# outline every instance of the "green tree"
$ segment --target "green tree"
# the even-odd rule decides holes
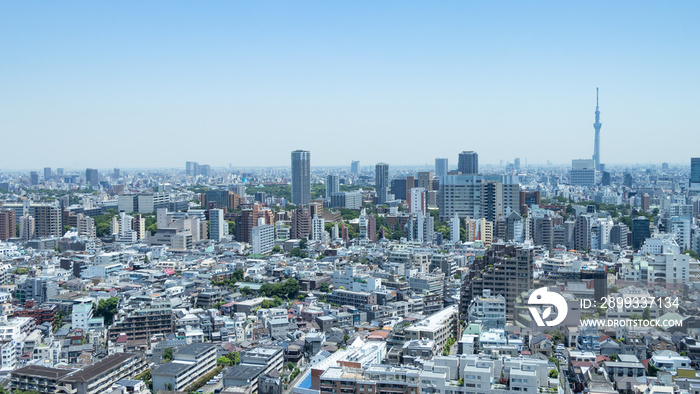
[[[92,316],[99,317],[103,317],[104,319],[105,327],[109,327],[113,322],[113,318],[117,311],[119,302],[119,297],[111,297],[109,298],[100,300],[97,307],[94,312]]]
[[[279,247],[281,246],[276,245],[272,248],[272,253],[274,254],[279,253],[283,250]]]
[[[330,291],[329,284],[325,282],[322,282],[319,286],[319,291],[326,293],[327,293]]]
[[[165,362],[172,361],[173,359],[173,349],[171,348],[165,348],[163,352],[163,361]]]
[[[227,357],[226,356],[222,356],[217,359],[217,365],[224,366],[229,366],[233,365],[232,361]]]
[[[549,371],[549,377],[554,379],[558,378],[559,372],[555,369],[553,369]]]
[[[294,257],[305,258],[307,257],[307,253],[302,251],[300,248],[296,247],[297,248],[293,248],[290,253],[290,257]]]
[[[229,221],[227,220],[228,227],[228,231],[230,235],[234,235],[235,233],[235,222],[233,221]]]
[[[28,271],[27,268],[22,267],[15,269],[15,274],[18,275],[23,275],[27,274]]]
[[[552,357],[554,356],[548,358],[548,361],[553,363],[557,366],[557,370],[559,370],[560,369],[559,364],[560,364],[560,360],[556,357]]]
[[[700,257],[696,251],[692,250],[687,250],[682,253],[685,254],[690,255],[693,259],[700,260]]]
[[[240,362],[240,353],[235,351],[234,351],[227,353],[226,357],[230,359],[232,363],[231,365],[238,365]]]
[[[660,369],[656,367],[650,363],[648,365],[648,376],[652,377],[656,377],[659,370]]]
[[[302,238],[299,242],[299,249],[304,250],[307,248],[308,244],[308,240],[306,238]]]
[[[645,320],[650,320],[651,318],[651,314],[650,309],[649,307],[645,307],[642,314],[642,319]]]
[[[243,286],[243,287],[239,289],[240,293],[245,296],[249,296],[255,293],[249,286]]]

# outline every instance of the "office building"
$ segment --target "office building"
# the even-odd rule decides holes
[[[358,161],[352,161],[351,164],[351,173],[354,175],[359,175],[360,171],[360,162]]]
[[[337,175],[328,175],[326,181],[326,198],[329,200],[334,193],[338,193],[340,191],[339,184],[339,176]]]
[[[44,180],[49,180],[53,178],[52,169],[49,167],[45,167],[44,170]]]
[[[331,201],[330,206],[333,207],[344,208],[358,210],[362,207],[363,198],[363,194],[357,190],[353,192],[345,192],[333,193],[331,196]]]
[[[458,163],[458,171],[463,175],[476,175],[479,173],[478,162],[478,156],[477,152],[473,151],[464,151],[459,154]]]
[[[292,152],[291,157],[292,186],[291,189],[291,203],[295,205],[307,205],[311,200],[311,187],[310,164],[310,151],[297,150]]]
[[[406,178],[399,178],[391,180],[391,192],[396,200],[401,200],[405,201],[407,198],[407,186],[407,182]]]
[[[378,163],[375,167],[375,185],[377,196],[377,204],[383,204],[387,202],[389,193],[389,165],[385,163]]]
[[[99,186],[99,178],[97,169],[93,169],[89,168],[87,169],[86,170],[86,183],[88,186],[95,187]]]
[[[576,186],[594,186],[596,182],[595,170],[594,161],[587,159],[582,159],[576,160],[572,160],[572,167],[570,171],[570,184]]]
[[[235,193],[231,191],[225,190],[209,190],[204,193],[205,199],[204,203],[208,208],[212,202],[217,205],[212,207],[225,210],[229,209],[236,209],[238,206],[232,206],[232,201],[235,205]]]
[[[218,242],[222,240],[224,236],[228,234],[227,222],[224,219],[224,209],[209,209],[209,239],[213,240]]]
[[[487,217],[493,221],[505,218],[506,212],[517,211],[520,205],[520,191],[519,178],[515,176],[490,176],[468,175],[448,175],[441,178],[440,189],[438,195],[439,216],[441,221],[446,221],[450,219],[456,214],[461,218],[480,218]]]
[[[690,184],[690,190],[695,191],[700,191],[700,156],[695,158],[691,158]]]
[[[435,176],[438,177],[444,176],[448,174],[448,159],[446,158],[436,158],[435,161]]]
[[[632,220],[632,246],[635,250],[639,249],[646,239],[651,237],[650,223],[648,218],[640,216]]]

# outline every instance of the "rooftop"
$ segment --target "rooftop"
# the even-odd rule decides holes
[[[98,378],[103,374],[117,368],[119,365],[133,357],[139,357],[131,353],[117,353],[110,356],[97,363],[93,364],[75,372],[61,379],[62,381],[75,382],[87,382]]]
[[[24,367],[17,369],[11,373],[14,375],[19,375],[36,377],[52,379],[58,379],[63,377],[69,374],[73,370],[67,370],[50,368],[39,366],[29,365]]]
[[[253,379],[261,373],[266,368],[262,366],[258,366],[241,364],[228,368],[223,378],[228,379],[245,380],[249,381]]]

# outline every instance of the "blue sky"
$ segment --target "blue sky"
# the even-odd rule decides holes
[[[448,157],[454,167],[460,150],[478,150],[482,164],[521,157],[531,163],[564,163],[592,156],[595,87],[601,88],[602,163],[688,163],[691,156],[700,156],[700,23],[700,2],[575,2],[505,1],[499,2],[447,1],[435,2],[387,1],[205,2],[151,1],[98,2],[0,1],[0,127],[4,146],[0,168],[184,166],[185,159],[218,166],[289,166],[291,150],[306,149],[312,152],[312,165],[348,165],[352,159],[367,165],[382,161],[392,164],[431,164],[435,157]]]

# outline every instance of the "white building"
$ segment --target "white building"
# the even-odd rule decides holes
[[[669,233],[674,235],[674,237],[682,252],[691,248],[691,221],[689,216],[674,216],[669,219]]]
[[[421,212],[424,216],[426,213],[427,204],[426,195],[426,189],[421,187],[418,187],[410,189],[409,194],[409,213],[416,213]]]
[[[88,321],[92,318],[93,314],[93,304],[88,302],[88,303],[77,304],[73,306],[71,314],[71,327],[74,329],[81,329],[85,331],[88,329]]]
[[[649,364],[663,371],[668,372],[675,376],[677,373],[679,368],[687,369],[691,369],[691,361],[688,357],[679,355],[677,352],[667,350],[657,352],[650,358]]]
[[[224,218],[224,211],[221,209],[210,209],[209,212],[209,239],[214,240],[218,242],[222,240],[225,235],[227,235],[227,224]]]
[[[318,217],[316,214],[312,220],[312,226],[311,239],[317,241],[323,241],[324,238],[323,234],[325,233],[325,221],[323,217]]]
[[[348,267],[344,270],[337,270],[332,273],[332,283],[335,289],[342,287],[353,292],[373,292],[382,288],[382,282],[381,278],[375,278],[366,273],[362,272],[355,267]]]
[[[178,233],[173,236],[171,240],[171,246],[173,250],[184,251],[192,248],[193,237],[191,233],[181,232],[183,233]]]
[[[451,242],[455,243],[459,241],[460,239],[460,220],[457,214],[455,214],[450,223],[451,223],[450,229],[451,231]]]
[[[272,225],[265,224],[265,218],[259,218],[257,226],[253,227],[251,236],[252,250],[252,254],[266,254],[271,252],[274,246],[275,227]]]
[[[484,330],[495,329],[504,329],[506,322],[506,302],[504,296],[500,294],[493,296],[490,290],[485,289],[482,297],[475,297],[472,301],[468,309],[468,321],[471,323],[481,324]]]

